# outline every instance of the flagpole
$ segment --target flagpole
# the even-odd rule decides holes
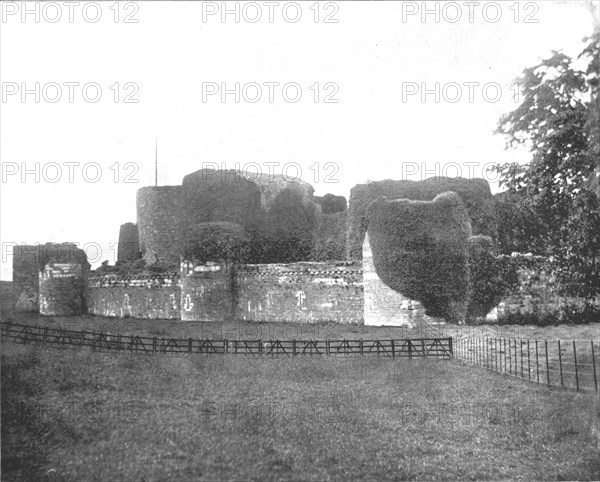
[[[158,184],[158,166],[157,147],[157,136],[155,136],[155,186],[159,185]]]

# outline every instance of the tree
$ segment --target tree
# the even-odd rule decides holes
[[[590,302],[600,291],[600,194],[598,179],[600,168],[599,78],[598,65],[600,33],[596,31],[592,36],[584,39],[586,45],[576,61],[563,53],[553,51],[552,56],[535,66],[524,70],[519,81],[523,88],[523,102],[513,111],[501,117],[496,132],[507,136],[507,148],[523,145],[531,150],[531,162],[526,165],[497,166],[500,176],[500,184],[508,187],[510,191],[527,197],[543,228],[539,233],[550,256],[552,269],[565,293],[584,297]],[[582,70],[576,67],[577,62],[585,62],[586,68]]]

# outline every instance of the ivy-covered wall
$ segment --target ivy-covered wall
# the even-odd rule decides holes
[[[476,179],[433,177],[422,181],[396,180],[387,180],[356,185],[351,191],[348,213],[347,246],[347,259],[360,260],[362,255],[362,246],[368,223],[367,213],[370,203],[379,197],[384,196],[390,200],[399,199],[406,199],[424,201],[431,201],[439,194],[450,191],[455,192],[459,195],[465,206],[471,222],[473,235],[481,234],[489,236],[493,239],[497,238],[497,224],[496,201],[492,195],[488,182],[483,179]]]

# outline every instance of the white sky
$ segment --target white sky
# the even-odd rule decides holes
[[[105,259],[114,262],[120,224],[136,221],[135,190],[154,183],[154,142],[158,135],[159,185],[180,184],[184,175],[201,168],[203,162],[223,163],[230,168],[256,161],[267,176],[269,162],[279,162],[272,170],[279,175],[286,163],[297,163],[319,196],[329,192],[349,196],[350,187],[367,180],[425,178],[435,174],[458,175],[456,165],[480,178],[485,163],[528,161],[527,152],[504,152],[504,138],[492,134],[500,115],[515,108],[513,80],[522,70],[558,49],[575,56],[581,49],[581,39],[593,31],[593,18],[584,2],[501,2],[499,11],[487,1],[474,6],[471,22],[467,2],[427,2],[428,9],[440,8],[439,23],[432,14],[421,20],[422,2],[389,2],[338,2],[319,6],[319,22],[314,22],[314,2],[300,2],[302,17],[295,24],[283,19],[282,8],[288,1],[274,7],[274,22],[269,22],[269,6],[257,1],[263,18],[252,24],[256,9],[249,5],[237,24],[232,14],[222,23],[219,13],[203,18],[203,10],[221,9],[221,2],[139,2],[119,5],[119,22],[113,21],[116,8],[112,2],[98,5],[103,16],[94,24],[84,18],[94,19],[97,7],[84,1],[73,7],[73,23],[64,1],[45,8],[39,3],[39,24],[33,14],[21,19],[22,3],[3,2],[0,38],[0,73],[3,91],[0,131],[0,157],[3,169],[0,210],[2,250],[1,279],[12,279],[11,243],[77,242],[88,248],[88,256],[95,266]],[[231,87],[255,82],[262,85],[262,99],[255,103],[212,95],[203,102],[203,82]],[[412,87],[433,89],[437,81],[448,99],[402,94]],[[298,83],[303,91],[296,104],[283,99],[281,84]],[[103,89],[98,103],[84,100],[81,85],[95,82]],[[87,163],[97,163],[102,170],[98,183],[86,182],[81,169]],[[502,86],[498,102],[486,101],[481,87],[489,82],[488,99],[497,97],[494,85]],[[31,90],[40,82],[40,100],[33,93],[21,99],[22,84]],[[123,103],[123,97],[134,90],[126,83],[135,83],[137,103]],[[35,171],[36,162],[40,168],[40,180],[31,174],[21,179],[21,167]],[[333,91],[335,83],[337,103],[323,103],[323,97]],[[459,83],[463,97],[457,102],[448,102],[458,93],[449,83]],[[51,82],[61,85],[62,99],[52,104],[56,91]],[[72,103],[65,82],[77,82]],[[269,103],[267,82],[279,82]],[[319,103],[313,99],[315,81],[320,85]],[[52,184],[57,172],[53,163],[59,163],[63,176]],[[120,100],[114,103],[115,82],[119,82]],[[472,103],[466,82],[475,82]],[[288,19],[295,17],[295,6],[287,6]],[[94,179],[96,172],[91,164],[85,174]],[[327,13],[338,23],[323,23]],[[72,183],[67,162],[74,162]],[[138,23],[124,23],[127,13]],[[51,24],[59,8],[63,16]],[[459,7],[462,18],[451,24],[457,13]],[[253,98],[256,90],[249,88],[246,95]],[[123,182],[125,174],[137,182]],[[323,182],[326,175],[339,182]],[[293,164],[286,173],[295,176]]]

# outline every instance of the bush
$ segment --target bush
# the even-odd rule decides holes
[[[425,201],[431,201],[438,195],[445,192],[456,192],[460,197],[468,213],[472,226],[473,233],[486,235],[496,239],[497,231],[496,201],[492,195],[487,181],[483,179],[476,179],[434,177],[421,181],[402,180],[402,181],[387,180],[357,185],[351,189],[348,213],[347,254],[349,260],[362,260],[362,246],[368,223],[367,216],[369,204],[379,197],[384,196],[391,200],[396,199],[405,199]]]
[[[467,322],[471,324],[478,318],[484,317],[505,298],[508,294],[519,286],[519,282],[517,261],[511,257],[501,256],[495,256],[493,249],[493,242],[491,238],[479,235],[471,237],[469,241],[470,291],[469,304],[467,312]]]
[[[575,325],[597,323],[600,319],[600,307],[596,306],[583,306],[565,304],[556,310],[552,311],[543,311],[536,309],[530,312],[519,311],[505,314],[500,316],[497,321],[483,321],[478,324],[493,325],[531,325],[543,327],[560,325],[564,324],[569,325]]]
[[[261,263],[285,263],[310,260],[315,244],[315,235],[317,223],[316,203],[307,201],[303,191],[298,187],[293,185],[281,191],[274,199],[272,206],[267,214],[265,234],[259,236],[257,240],[253,239],[253,244],[264,247],[261,256]]]
[[[207,222],[191,226],[187,230],[184,237],[184,243],[183,254],[186,259],[192,259],[202,262],[213,261],[244,262],[248,256],[250,240],[242,226],[236,223],[222,222]]]
[[[404,199],[390,201],[384,197],[377,199],[368,208],[368,230],[375,268],[378,275],[388,286],[407,297],[421,302],[429,316],[442,317],[451,322],[463,322],[466,315],[469,285],[468,240],[471,235],[471,230],[467,212],[459,196],[452,191],[438,195],[433,201],[411,201]]]

